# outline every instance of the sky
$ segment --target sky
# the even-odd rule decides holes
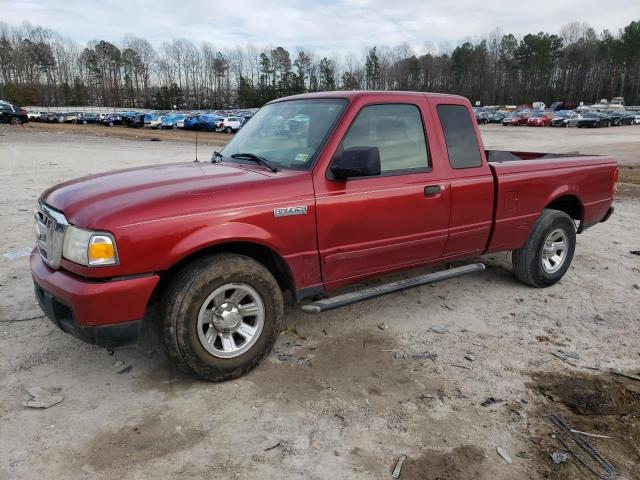
[[[257,46],[282,46],[286,48],[309,48],[319,52],[356,52],[374,45],[398,45],[405,42],[418,51],[429,45],[455,44],[463,40],[478,38],[498,28],[504,33],[522,34],[543,31],[557,33],[562,25],[574,20],[588,23],[599,32],[605,29],[615,32],[632,21],[640,19],[640,0],[618,0],[614,3],[601,0],[365,0],[235,0],[230,2],[197,0],[129,0],[125,1],[67,0],[0,0],[0,22],[18,25],[25,21],[51,29],[82,43],[90,40],[103,39],[117,43],[127,34],[145,37],[155,45],[176,38],[185,38],[198,43],[205,40],[222,49],[250,44]]]

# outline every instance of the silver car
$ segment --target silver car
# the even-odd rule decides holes
[[[582,119],[582,115],[579,114],[572,111],[560,111],[553,117],[551,121],[550,126],[555,127],[573,127],[577,126],[579,120]]]

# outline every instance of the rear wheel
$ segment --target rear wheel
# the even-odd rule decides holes
[[[233,254],[219,254],[205,257],[184,268],[172,281],[164,297],[163,315],[164,319],[164,341],[169,355],[183,370],[210,381],[223,381],[238,377],[255,367],[270,351],[282,328],[284,313],[282,292],[272,274],[262,265],[249,257]]]
[[[225,132],[229,134],[233,132],[231,131],[233,131],[231,127],[226,127],[225,130]]]
[[[10,124],[13,125],[20,125],[21,123],[20,119],[16,117],[12,117],[10,121]]]
[[[575,250],[576,237],[575,226],[570,216],[563,212],[549,209],[545,209],[534,225],[527,241],[523,247],[512,252],[512,263],[515,276],[522,282],[534,287],[548,287],[558,282],[564,275],[570,266]]]

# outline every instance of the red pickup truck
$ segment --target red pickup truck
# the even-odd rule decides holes
[[[105,173],[63,183],[45,191],[36,205],[37,245],[29,259],[37,298],[47,316],[65,331],[89,342],[110,347],[134,344],[149,303],[160,301],[166,351],[181,368],[214,382],[239,376],[259,363],[271,349],[283,325],[283,291],[290,291],[306,312],[318,312],[390,292],[484,269],[482,263],[472,263],[367,289],[331,296],[333,290],[373,277],[412,268],[457,262],[491,252],[512,251],[514,277],[533,287],[546,287],[559,281],[570,266],[578,233],[610,217],[618,176],[616,160],[602,156],[485,151],[469,100],[458,96],[407,92],[331,92],[300,95],[276,100],[264,106],[210,162],[186,162]]]

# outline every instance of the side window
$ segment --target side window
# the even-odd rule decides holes
[[[461,105],[438,105],[437,110],[444,134],[450,164],[452,168],[457,169],[480,167],[482,163],[475,130],[469,114],[467,108]]]
[[[401,172],[406,170],[425,169],[429,167],[429,162],[421,114],[417,106],[408,104],[382,104],[366,106],[359,112],[342,141],[341,149],[348,149],[354,147],[378,147],[380,154],[381,172]]]

